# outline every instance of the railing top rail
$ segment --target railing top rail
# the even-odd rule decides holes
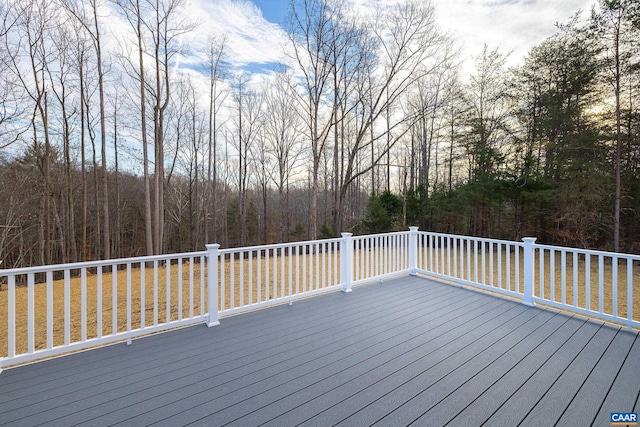
[[[640,261],[640,255],[615,252],[593,250],[576,248],[559,246],[534,243],[533,248],[546,249],[564,252],[574,252],[591,255],[601,256],[630,259]]]
[[[470,236],[453,234],[433,232],[423,231],[418,231],[418,234],[438,236],[467,240],[478,241],[482,241],[494,243],[505,244],[516,246],[522,246],[524,242],[506,240],[487,238]]]
[[[101,260],[72,263],[37,266],[7,269],[0,269],[0,276],[7,276],[34,273],[38,273],[71,269],[92,268],[92,267],[107,266],[131,263],[139,263],[181,258],[186,258],[204,256],[208,255],[206,251],[199,251],[197,252],[192,252],[135,257]]]
[[[397,232],[392,232],[382,233],[372,234],[358,235],[354,235],[352,238],[355,240],[369,238],[375,237],[379,237],[393,235],[406,235],[412,233],[409,231],[399,231]]]
[[[230,248],[220,249],[219,252],[221,254],[225,254],[232,253],[253,251],[273,249],[284,248],[288,247],[301,246],[326,243],[339,242],[343,239],[339,238],[333,238],[329,239],[322,239],[310,241],[300,241],[294,242],[273,244],[267,245],[259,245],[246,247]]]
[[[265,245],[261,245],[245,247],[220,249],[218,253],[225,254],[236,252],[243,252],[278,248],[319,244],[337,242],[335,243],[342,241],[342,238],[330,238],[328,239],[322,239],[307,241],[302,241],[283,243]],[[401,235],[410,234],[409,230],[400,232],[394,232],[360,235],[352,235],[353,240],[366,238],[379,237],[393,235]]]

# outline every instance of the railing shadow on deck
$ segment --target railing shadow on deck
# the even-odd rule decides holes
[[[524,238],[522,242],[507,241],[418,231],[418,227],[410,227],[409,231],[360,236],[344,233],[341,238],[240,248],[222,249],[217,244],[207,245],[206,251],[188,253],[0,270],[0,368],[119,341],[194,324],[218,325],[223,317],[337,290],[351,292],[352,286],[401,274],[420,274],[517,298],[527,305],[543,304],[625,325],[630,329],[640,327],[640,256],[535,244],[535,238]]]

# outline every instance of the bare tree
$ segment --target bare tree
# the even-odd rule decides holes
[[[234,84],[233,100],[235,105],[235,110],[234,121],[237,132],[237,136],[234,140],[233,144],[238,152],[238,173],[237,177],[238,195],[239,225],[240,229],[239,240],[239,245],[243,246],[247,240],[246,227],[247,203],[247,186],[249,179],[250,162],[252,164],[251,151],[253,145],[257,143],[257,139],[259,132],[260,117],[262,113],[261,96],[254,90],[248,88],[248,77],[243,73],[237,75]]]
[[[138,59],[137,64],[129,62],[127,54],[122,56],[125,62],[126,66],[133,78],[138,81],[139,95],[140,139],[142,147],[143,157],[143,167],[145,227],[145,238],[147,255],[152,255],[154,252],[154,243],[151,196],[151,190],[149,170],[149,161],[147,127],[147,111],[145,65],[145,45],[142,21],[143,19],[143,12],[141,4],[141,0],[113,0],[114,4],[119,8],[123,16],[127,19],[134,33]]]
[[[11,44],[7,44],[8,57],[11,61],[11,71],[33,104],[29,107],[31,111],[29,121],[32,134],[32,151],[37,160],[42,179],[40,205],[40,216],[41,220],[39,226],[40,239],[39,250],[39,263],[48,264],[52,261],[52,231],[51,168],[51,161],[54,155],[51,144],[47,93],[48,89],[46,74],[47,63],[51,60],[51,53],[47,48],[47,36],[55,21],[56,15],[50,4],[44,0],[38,2],[16,2],[11,16],[15,23],[15,29]]]
[[[122,213],[122,209],[123,199],[121,193],[121,176],[119,164],[119,152],[118,148],[119,136],[119,129],[118,118],[121,113],[122,101],[119,101],[119,92],[117,88],[112,99],[113,113],[113,134],[112,134],[114,150],[114,167],[115,201],[115,229],[112,254],[113,253],[115,257],[122,257],[123,226]]]
[[[397,6],[378,15],[377,19],[370,29],[370,33],[376,42],[373,46],[380,69],[365,68],[368,63],[370,68],[374,61],[363,61],[364,69],[358,69],[358,73],[366,76],[357,80],[357,88],[353,101],[355,118],[349,144],[345,154],[344,178],[340,188],[336,233],[343,229],[344,204],[349,186],[360,176],[372,170],[410,129],[407,125],[415,121],[415,116],[393,114],[392,108],[405,102],[407,96],[419,80],[437,70],[455,54],[452,44],[436,25],[434,6],[429,2],[420,2],[416,1]],[[357,162],[360,152],[372,152],[372,163],[364,167]],[[378,141],[384,142],[373,155],[373,149]],[[383,120],[385,126],[377,126]]]
[[[334,12],[337,8],[337,3],[333,4],[320,0],[292,0],[289,27],[289,35],[294,51],[294,57],[303,75],[302,92],[299,100],[301,107],[305,112],[305,120],[311,145],[312,164],[311,169],[309,222],[310,226],[309,234],[311,239],[316,239],[318,234],[318,219],[319,171],[325,146],[335,120],[335,112],[330,108],[326,111],[325,104],[331,88],[332,54],[333,21],[335,17]]]
[[[102,206],[103,212],[103,256],[107,259],[111,257],[111,237],[108,182],[107,167],[107,136],[105,102],[105,72],[104,67],[102,31],[100,22],[99,11],[102,5],[98,0],[88,0],[88,11],[86,3],[78,3],[73,0],[62,0],[62,3],[66,10],[73,15],[84,28],[92,41],[96,57],[100,121],[101,173]]]
[[[73,61],[75,65],[78,83],[79,99],[80,133],[80,161],[82,188],[81,215],[81,245],[78,257],[82,260],[86,260],[88,247],[88,191],[87,168],[86,152],[87,142],[88,106],[89,102],[87,98],[89,83],[86,78],[89,60],[90,42],[88,37],[82,25],[75,19],[72,26],[74,30],[73,39],[75,43],[72,52]]]
[[[221,88],[221,83],[225,77],[226,71],[223,60],[225,55],[226,45],[226,36],[219,40],[211,39],[209,43],[208,59],[209,75],[209,105],[208,126],[209,128],[207,154],[208,158],[207,167],[207,182],[205,202],[205,225],[204,230],[205,242],[210,242],[210,235],[214,236],[212,241],[218,241],[217,227],[218,219],[217,210],[218,200],[218,136],[219,130],[222,125],[220,117],[220,111],[227,95]],[[210,222],[213,226],[213,232],[210,231]],[[211,221],[208,220],[211,215]]]
[[[9,48],[10,44],[9,34],[16,25],[21,17],[22,10],[19,5],[18,1],[7,1],[0,4],[0,149],[5,148],[18,141],[28,128],[22,124],[20,119],[26,114],[25,101],[25,91],[20,89],[20,83],[12,69],[14,56],[18,53]]]
[[[64,225],[61,229],[62,235],[60,241],[62,262],[77,262],[77,251],[75,231],[75,219],[74,190],[75,184],[72,179],[71,143],[73,128],[73,123],[77,115],[77,109],[71,100],[72,94],[75,90],[72,80],[75,67],[73,63],[72,46],[74,46],[74,33],[63,21],[52,35],[53,44],[52,48],[56,53],[56,64],[47,64],[47,72],[51,85],[51,89],[58,103],[60,110],[59,119],[62,123],[54,126],[61,129],[62,139],[65,182],[64,211],[63,217]]]
[[[179,37],[194,29],[196,25],[184,19],[180,14],[180,9],[183,5],[183,0],[160,0],[152,1],[146,0],[149,6],[148,15],[141,22],[148,32],[151,43],[154,77],[153,83],[150,88],[153,112],[154,136],[154,158],[155,162],[154,177],[154,252],[158,254],[163,252],[164,218],[164,148],[165,114],[171,98],[171,73],[170,69],[173,59],[180,49]]]
[[[264,93],[265,111],[263,125],[266,146],[265,150],[275,159],[276,171],[272,178],[278,191],[279,211],[279,242],[289,241],[291,215],[289,211],[289,184],[302,153],[301,138],[303,124],[301,116],[297,112],[296,96],[291,92],[290,88],[293,84],[291,75],[282,73],[276,75],[274,81],[270,82]]]
[[[445,90],[445,95],[447,99],[445,116],[446,115],[448,142],[448,154],[446,162],[447,168],[447,190],[449,193],[453,190],[454,176],[454,163],[457,159],[456,150],[458,143],[460,126],[464,112],[464,108],[461,101],[462,99],[461,85],[457,73],[454,71],[450,81]]]
[[[274,243],[269,241],[269,217],[268,210],[269,186],[275,175],[273,168],[274,166],[273,157],[268,152],[267,139],[264,127],[264,121],[259,119],[261,122],[259,126],[258,133],[255,144],[251,144],[249,148],[251,155],[251,160],[254,165],[254,173],[257,190],[260,196],[261,206],[261,213],[258,218],[258,228],[259,240],[261,244]]]
[[[182,11],[184,4],[183,0],[113,0],[129,22],[133,30],[138,50],[138,64],[129,64],[133,72],[133,78],[140,83],[140,114],[142,125],[142,140],[145,172],[145,199],[147,203],[145,210],[145,225],[147,236],[147,250],[157,254],[163,252],[164,220],[165,154],[165,114],[171,100],[172,73],[171,66],[181,47],[180,37],[196,28],[195,24],[184,18]],[[147,151],[148,142],[146,131],[147,101],[152,111],[154,159],[153,187],[147,183],[149,159]],[[145,64],[144,56],[150,56],[150,64]],[[147,184],[150,188],[147,194]]]
[[[190,77],[186,76],[178,81],[174,93],[172,105],[168,110],[171,127],[170,139],[176,143],[174,147],[175,153],[167,178],[167,187],[176,187],[172,194],[186,193],[186,227],[182,227],[185,219],[178,215],[174,215],[174,222],[177,227],[188,230],[188,241],[186,247],[181,246],[179,250],[192,250],[205,244],[201,231],[202,223],[207,221],[202,215],[206,201],[202,196],[202,186],[204,166],[203,162],[206,145],[206,115],[199,102],[196,88]],[[180,190],[186,181],[186,191]],[[178,162],[177,169],[174,169],[174,164]],[[175,173],[176,177],[172,179]]]
[[[166,160],[165,183],[165,245],[182,252],[203,246],[202,226],[204,219],[202,213],[206,202],[203,197],[203,183],[206,178],[204,171],[207,134],[206,123],[206,109],[201,105],[197,83],[189,74],[177,75],[173,85],[170,103],[165,113],[165,156]]]

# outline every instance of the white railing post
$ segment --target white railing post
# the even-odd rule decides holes
[[[419,227],[415,226],[408,227],[410,231],[409,238],[409,274],[413,276],[417,275],[417,246],[418,234],[417,234]]]
[[[210,327],[215,326],[220,324],[218,316],[218,252],[220,245],[218,244],[207,244],[206,246],[208,253],[208,309],[207,326]]]
[[[537,238],[527,237],[522,239],[524,243],[524,248],[523,246],[524,254],[524,289],[523,304],[529,306],[534,306],[533,297],[534,269],[533,263],[534,261],[534,252],[533,245]]]
[[[353,246],[352,233],[342,232],[342,239],[340,245],[340,267],[342,287],[342,292],[348,293],[352,291],[353,258]]]

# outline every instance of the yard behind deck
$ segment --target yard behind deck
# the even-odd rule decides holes
[[[406,277],[355,287],[352,293],[336,292],[226,318],[216,327],[193,326],[133,341],[132,345],[118,344],[3,371],[0,377],[0,419],[3,425],[72,425],[76,424],[181,425],[192,423],[203,425],[371,425],[510,425],[608,425],[610,411],[639,411],[640,381],[640,341],[637,334],[595,321],[535,307],[419,277]]]

